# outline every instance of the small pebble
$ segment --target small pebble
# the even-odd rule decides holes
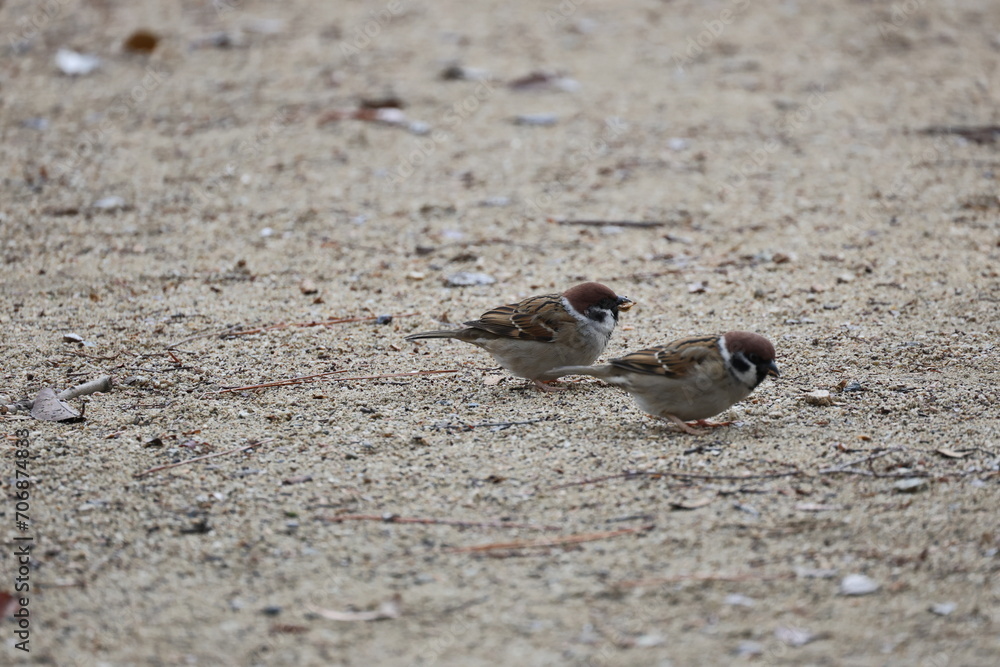
[[[808,404],[821,407],[833,405],[834,402],[831,393],[827,390],[817,390],[805,394],[802,398]]]
[[[923,478],[905,478],[894,483],[893,488],[900,493],[916,493],[925,490],[928,486],[927,480]]]
[[[945,616],[949,615],[956,610],[957,604],[953,602],[943,602],[931,605],[929,611],[934,614],[941,616]]]
[[[375,319],[376,324],[380,325],[384,325],[389,324],[393,321],[393,315],[383,314],[385,315],[380,315]]]
[[[107,196],[109,197],[104,197],[94,202],[93,207],[97,209],[108,210],[124,209],[126,207],[126,203],[125,199],[119,196]]]
[[[844,577],[840,584],[840,594],[847,596],[858,596],[870,594],[878,591],[880,587],[874,580],[867,576],[862,574],[851,574]]]
[[[757,603],[754,599],[739,593],[731,593],[724,598],[724,603],[728,605],[735,606],[752,607]]]
[[[545,113],[538,113],[536,114],[524,114],[516,116],[513,121],[515,125],[538,126],[552,126],[558,123],[558,118],[555,114]]]
[[[495,278],[489,274],[469,272],[458,272],[445,278],[445,285],[450,287],[490,285],[496,282]]]

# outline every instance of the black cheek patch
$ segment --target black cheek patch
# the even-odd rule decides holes
[[[742,374],[749,370],[751,366],[742,354],[736,354],[731,356],[731,364],[735,371]]]
[[[599,322],[603,322],[606,318],[608,314],[608,311],[602,308],[598,307],[592,307],[587,310],[586,316],[591,319]]]

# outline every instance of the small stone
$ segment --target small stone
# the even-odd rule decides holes
[[[759,642],[747,640],[739,643],[733,652],[735,656],[744,657],[757,656],[764,653],[764,646]]]
[[[852,392],[858,392],[863,391],[862,385],[857,381],[852,380],[847,383],[841,391],[845,393]]]
[[[916,493],[925,490],[928,486],[927,480],[923,478],[905,478],[894,483],[893,487],[897,492],[904,493]]]
[[[955,611],[957,607],[957,604],[953,602],[934,603],[928,610],[932,613],[941,616],[945,616],[949,615]]]
[[[858,596],[871,594],[879,590],[880,586],[874,580],[867,576],[862,574],[851,574],[844,577],[840,584],[840,594],[847,596]]]
[[[110,196],[101,198],[94,202],[93,207],[97,209],[108,211],[126,209],[126,203],[125,199],[119,196]]]
[[[63,335],[63,342],[70,343],[83,344],[84,340],[79,334],[73,333],[68,333]]]
[[[522,114],[515,117],[513,121],[516,125],[536,126],[540,127],[547,126],[552,126],[558,123],[558,118],[555,114],[547,113],[536,113],[534,114]]]
[[[665,639],[662,635],[656,634],[646,634],[636,638],[634,645],[639,648],[649,648],[661,645],[665,643]]]
[[[816,390],[805,394],[802,398],[805,402],[811,405],[823,407],[833,405],[834,402],[831,393],[827,390]]]
[[[379,325],[385,325],[390,324],[393,320],[393,315],[383,314],[385,315],[380,315],[376,317],[375,323]]]
[[[731,593],[725,597],[724,604],[735,606],[751,607],[755,606],[756,602],[754,599],[739,593]]]
[[[282,611],[282,607],[277,605],[269,605],[261,610],[264,615],[271,616],[275,616],[279,615]]]
[[[777,628],[774,633],[776,639],[791,647],[801,647],[817,639],[817,635],[808,629],[782,626]]]
[[[446,277],[444,281],[445,285],[451,287],[476,286],[490,285],[496,282],[495,278],[489,274],[469,272],[459,272]]]
[[[57,51],[56,58],[56,65],[62,73],[69,76],[86,75],[94,71],[100,66],[101,62],[97,56],[87,54],[83,54],[67,49],[62,48]]]

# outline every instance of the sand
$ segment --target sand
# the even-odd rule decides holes
[[[1000,5],[994,2],[750,2],[376,3],[47,3],[12,1],[1,6],[0,87],[2,393],[14,401],[111,374],[114,390],[85,398],[85,422],[53,423],[4,414],[3,538],[32,535],[29,655],[16,649],[15,622],[3,621],[3,664],[102,665],[995,665],[1000,655],[998,321],[1000,290],[1000,162],[995,133],[963,136],[946,129],[1000,124]],[[446,341],[407,343],[402,338],[534,294],[557,292],[581,280],[598,280],[635,300],[603,358],[687,335],[746,328],[774,341],[782,373],[722,417],[736,422],[702,436],[683,435],[644,416],[621,391],[587,379],[551,396],[527,390],[474,347]],[[15,528],[15,431],[29,429],[30,530]],[[445,369],[453,373],[313,383],[217,393],[224,389],[342,370],[347,378]],[[102,58],[97,71],[72,78],[59,73],[54,58],[61,47]],[[121,44],[138,27],[162,37],[152,55],[126,53]],[[446,278],[461,271],[489,274],[493,284],[448,288]],[[845,596],[842,580],[864,574],[878,590]],[[17,563],[6,546],[0,591],[13,592]],[[405,109],[357,112],[360,103],[395,100]],[[144,470],[214,453],[220,456],[142,475]],[[510,84],[538,71],[550,74],[535,86]],[[806,393],[826,390],[830,399],[807,403]]]

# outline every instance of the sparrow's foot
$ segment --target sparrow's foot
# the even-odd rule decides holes
[[[715,422],[711,422],[703,419],[699,419],[694,422],[697,426],[701,427],[710,428],[715,428],[729,426],[735,423],[734,421]]]
[[[703,430],[694,429],[687,423],[673,415],[665,415],[660,418],[674,425],[682,431],[692,435],[703,435],[707,433],[707,431]]]
[[[568,388],[562,387],[553,386],[544,381],[536,380],[531,381],[537,390],[548,393],[552,393],[564,391]]]

